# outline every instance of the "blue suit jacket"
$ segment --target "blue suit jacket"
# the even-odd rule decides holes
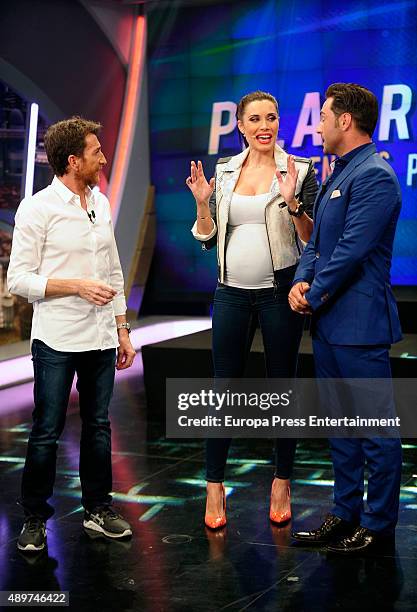
[[[314,211],[314,230],[296,271],[294,282],[307,281],[312,286],[305,296],[312,307],[315,331],[328,343],[340,345],[365,345],[388,344],[399,341],[402,337],[397,308],[390,284],[390,273],[394,236],[401,205],[401,195],[399,183],[391,166],[378,155],[374,144],[370,143],[355,156],[334,181],[321,200],[317,196]]]

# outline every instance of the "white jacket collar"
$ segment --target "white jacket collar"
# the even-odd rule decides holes
[[[249,148],[247,148],[239,154],[232,157],[223,167],[223,171],[234,171],[240,169],[247,157],[249,153]],[[288,155],[279,145],[275,144],[274,157],[277,168],[281,171],[287,171],[287,161]]]

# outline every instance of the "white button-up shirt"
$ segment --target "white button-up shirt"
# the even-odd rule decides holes
[[[115,318],[126,313],[123,276],[114,236],[109,200],[102,194],[88,189],[86,195],[87,209],[94,222],[90,221],[89,217],[81,205],[80,198],[55,177],[49,186],[22,201],[16,213],[11,255],[8,271],[8,287],[10,292],[24,297],[34,306],[31,339],[39,339],[55,350],[74,352],[113,348],[119,346]],[[109,285],[118,293],[108,305],[96,306],[78,296],[52,297],[44,298],[48,278],[53,279],[96,279]]]

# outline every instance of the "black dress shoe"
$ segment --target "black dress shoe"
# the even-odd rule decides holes
[[[352,533],[354,526],[352,523],[346,521],[330,513],[329,513],[321,526],[314,530],[306,531],[293,532],[292,537],[298,541],[313,545],[326,544],[334,540],[339,539],[345,535]]]
[[[376,553],[387,554],[395,552],[395,536],[391,534],[390,535],[382,534],[378,532],[372,531],[367,528],[359,526],[354,530],[353,534],[346,536],[335,542],[329,543],[326,549],[329,553],[335,553],[344,555]]]

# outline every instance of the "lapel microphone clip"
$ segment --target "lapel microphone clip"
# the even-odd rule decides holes
[[[87,210],[87,214],[91,223],[94,224],[96,219],[95,213],[93,209],[90,214]]]

